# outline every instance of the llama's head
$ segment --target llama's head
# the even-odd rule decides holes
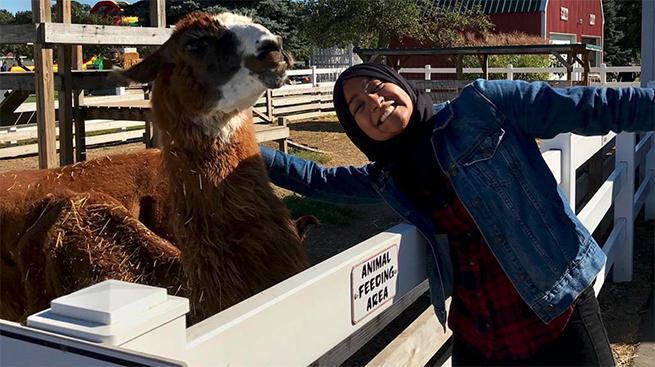
[[[166,98],[176,98],[189,113],[199,117],[218,112],[228,114],[244,110],[252,106],[267,88],[280,88],[286,79],[286,70],[293,65],[290,55],[283,50],[281,37],[274,35],[264,27],[254,23],[248,17],[227,13],[216,15],[205,13],[192,13],[177,23],[171,38],[154,53],[129,70],[121,71],[119,75],[124,81],[146,83],[156,81],[155,88],[166,88]]]

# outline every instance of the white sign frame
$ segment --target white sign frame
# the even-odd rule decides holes
[[[352,267],[351,272],[351,290],[350,294],[351,300],[351,320],[353,326],[359,323],[395,297],[397,292],[397,282],[399,271],[399,263],[398,259],[399,245],[395,243],[390,246],[359,262]],[[362,298],[360,288],[367,288],[366,285],[373,282],[379,275],[383,279],[380,283],[385,284],[385,288],[380,288],[380,292],[383,289],[388,290],[383,301],[379,301],[370,308],[367,307],[367,303],[377,294],[372,290],[376,287],[371,287],[371,296]],[[361,272],[369,263],[385,254],[386,253],[390,256],[381,258],[388,259],[385,264],[373,269],[362,279]],[[388,278],[385,280],[383,274],[388,274]],[[363,312],[362,308],[366,309]]]

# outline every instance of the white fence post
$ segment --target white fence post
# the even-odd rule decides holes
[[[317,78],[317,70],[316,66],[312,65],[311,68],[311,78],[312,86],[315,87],[318,85]]]
[[[563,133],[552,139],[541,141],[541,151],[542,153],[549,150],[561,150],[561,180],[560,187],[566,197],[573,212],[576,212],[576,173],[577,167],[573,167],[573,153],[572,144],[573,134],[569,133]]]
[[[508,64],[507,67],[507,80],[514,80],[514,75],[513,66],[512,64]]]
[[[606,69],[607,67],[605,63],[602,63],[600,66],[599,75],[600,73],[600,80],[601,86],[605,86],[605,85],[607,81],[607,73]]]
[[[353,48],[354,48],[353,44],[350,44],[348,47],[348,65],[349,67],[354,65],[354,55]]]
[[[642,24],[641,65],[642,65],[640,78],[642,87],[646,87],[655,88],[655,25],[652,20],[655,19],[655,2],[643,0],[642,5]],[[645,220],[655,219],[655,187],[651,186],[651,190],[645,202]],[[652,151],[646,156],[645,169],[645,173],[655,170],[655,139],[652,139]]]
[[[618,167],[622,164],[626,164],[627,179],[625,183],[621,186],[621,190],[617,196],[614,203],[614,220],[615,226],[621,218],[626,219],[626,226],[625,230],[626,236],[624,242],[620,244],[621,248],[618,252],[613,267],[613,282],[627,282],[632,280],[633,270],[634,219],[635,167],[635,133],[622,133],[616,136],[616,162],[615,166]]]

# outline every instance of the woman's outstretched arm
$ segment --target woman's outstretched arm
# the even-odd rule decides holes
[[[618,132],[641,132],[655,130],[655,91],[651,88],[608,88],[586,87],[554,88],[543,82],[530,83],[521,81],[487,81],[479,80],[473,83],[473,88],[497,107],[509,120],[526,133],[538,138],[552,138],[560,133],[571,132],[582,135],[603,135],[611,131]]]
[[[265,163],[272,182],[276,185],[314,199],[335,203],[360,204],[379,203],[383,201],[373,187],[370,178],[370,172],[372,165],[327,168],[321,166],[311,161],[289,155],[279,151],[260,146],[260,151]]]

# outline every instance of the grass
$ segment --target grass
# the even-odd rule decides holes
[[[26,103],[32,103],[36,102],[36,95],[32,94],[23,102]],[[55,91],[54,94],[54,99],[57,100],[58,98],[58,91]]]
[[[289,154],[297,157],[315,162],[319,164],[324,164],[328,163],[331,159],[327,154],[316,152],[308,151],[301,149],[293,148],[289,150]]]
[[[359,218],[359,216],[356,211],[344,206],[326,203],[293,194],[281,198],[290,211],[293,218],[297,218],[304,215],[313,215],[318,218],[321,223],[328,223],[336,225],[347,225]]]

